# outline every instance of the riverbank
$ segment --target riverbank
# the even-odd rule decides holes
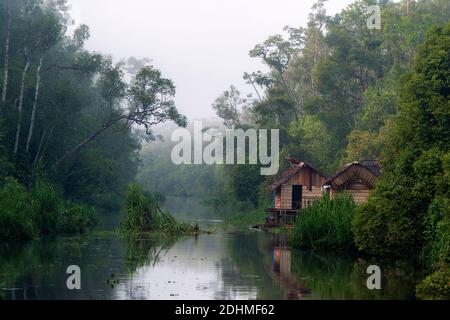
[[[4,241],[9,240],[29,240],[46,234],[77,233],[83,233],[95,226],[97,222],[95,209],[86,205],[65,200],[56,187],[45,181],[36,181],[31,188],[27,188],[16,180],[8,177],[0,188],[0,240]]]

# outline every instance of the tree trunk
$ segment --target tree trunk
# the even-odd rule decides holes
[[[47,133],[47,128],[45,128],[41,138],[40,141],[33,164],[34,168],[36,166],[39,160],[40,153]]]
[[[14,156],[16,156],[18,151],[19,141],[20,139],[21,127],[23,108],[23,104],[25,85],[27,73],[30,65],[29,56],[28,58],[27,48],[25,48],[26,56],[26,63],[22,73],[21,87],[20,92],[18,110],[18,121],[16,135],[14,150]]]
[[[98,136],[108,129],[121,120],[126,118],[125,116],[121,116],[116,119],[105,124],[104,124],[102,128],[93,133],[87,138],[71,149],[67,152],[56,162],[54,166],[57,167],[61,165],[67,158],[78,151],[83,147],[92,141]]]
[[[7,94],[8,83],[9,69],[9,50],[10,46],[11,26],[11,21],[12,19],[11,14],[11,10],[10,6],[9,1],[6,2],[7,10],[7,15],[8,19],[7,24],[7,30],[5,44],[4,65],[3,84],[1,101],[4,103],[6,102]]]
[[[42,55],[39,61],[39,64],[37,68],[36,78],[36,82],[35,93],[32,111],[28,136],[26,146],[26,150],[28,153],[30,145],[35,123],[36,112],[40,86],[41,78],[41,71],[43,63],[44,55]]]

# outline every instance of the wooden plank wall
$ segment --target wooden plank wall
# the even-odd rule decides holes
[[[309,190],[307,186],[303,186],[302,201],[302,208],[306,208],[310,206],[313,202],[323,197],[323,191],[321,187],[319,187],[313,186],[311,191]]]
[[[371,189],[367,186],[365,184],[359,183],[354,183],[346,187],[346,192],[352,195],[355,202],[355,203],[359,204],[367,202],[369,194]]]
[[[321,188],[325,182],[325,177],[322,176],[313,170],[308,167],[306,167],[300,171],[295,175],[288,180],[285,184],[292,185],[299,185],[308,186],[311,182],[312,186],[313,186]]]
[[[285,184],[281,186],[281,204],[280,208],[283,209],[292,209],[292,185]]]

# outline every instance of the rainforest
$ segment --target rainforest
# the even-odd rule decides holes
[[[446,300],[450,299],[450,2],[443,0],[354,0],[338,7],[337,1],[314,0],[302,24],[289,26],[289,14],[270,16],[270,21],[286,20],[286,26],[246,43],[244,55],[238,49],[245,33],[228,24],[218,29],[234,36],[232,41],[208,34],[208,28],[193,20],[192,26],[203,28],[190,41],[179,38],[147,44],[147,34],[182,33],[184,27],[172,19],[169,26],[139,30],[141,10],[134,10],[124,27],[132,26],[136,33],[126,35],[127,42],[95,50],[93,46],[101,42],[94,31],[116,33],[120,28],[99,19],[137,4],[111,4],[111,10],[99,11],[93,27],[74,21],[74,6],[84,7],[88,20],[87,4],[76,0],[0,0],[0,300],[31,299],[220,299],[345,299]],[[241,140],[244,154],[239,158],[239,138],[221,139],[228,132],[258,132],[271,133],[264,145],[266,163],[252,161],[252,150],[261,150],[263,143],[245,135]],[[66,289],[66,268],[77,264],[83,272],[83,290]],[[366,283],[368,266],[379,265],[383,278],[381,290],[368,290]],[[233,81],[216,88],[215,77],[228,80],[226,69],[241,68],[238,55],[249,61]],[[168,54],[141,56],[141,45],[130,46],[128,41],[138,40],[158,50],[165,47]],[[238,24],[242,16],[270,13],[229,4]],[[380,27],[369,29],[369,6],[378,6]],[[175,51],[190,45],[197,51],[187,58]],[[213,16],[229,9],[223,4],[210,12]],[[204,161],[204,149],[213,147],[210,161]],[[176,13],[162,10],[161,18]],[[126,55],[111,53],[119,47]],[[193,136],[194,143],[182,139]],[[204,77],[202,84],[192,80]]]

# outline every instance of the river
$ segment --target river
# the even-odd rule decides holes
[[[94,232],[86,236],[50,237],[25,243],[0,244],[0,298],[5,299],[180,299],[376,299],[414,299],[414,286],[421,275],[411,262],[403,261],[383,261],[352,256],[344,253],[331,253],[291,250],[286,244],[284,237],[255,231],[229,234],[225,232],[173,239],[162,237],[147,239],[123,239],[109,233]],[[382,272],[382,290],[369,290],[366,285],[368,265],[379,265]],[[68,290],[66,283],[68,276],[65,271],[69,265],[78,265],[81,271],[81,290]],[[101,225],[108,226],[114,225],[106,219]]]

